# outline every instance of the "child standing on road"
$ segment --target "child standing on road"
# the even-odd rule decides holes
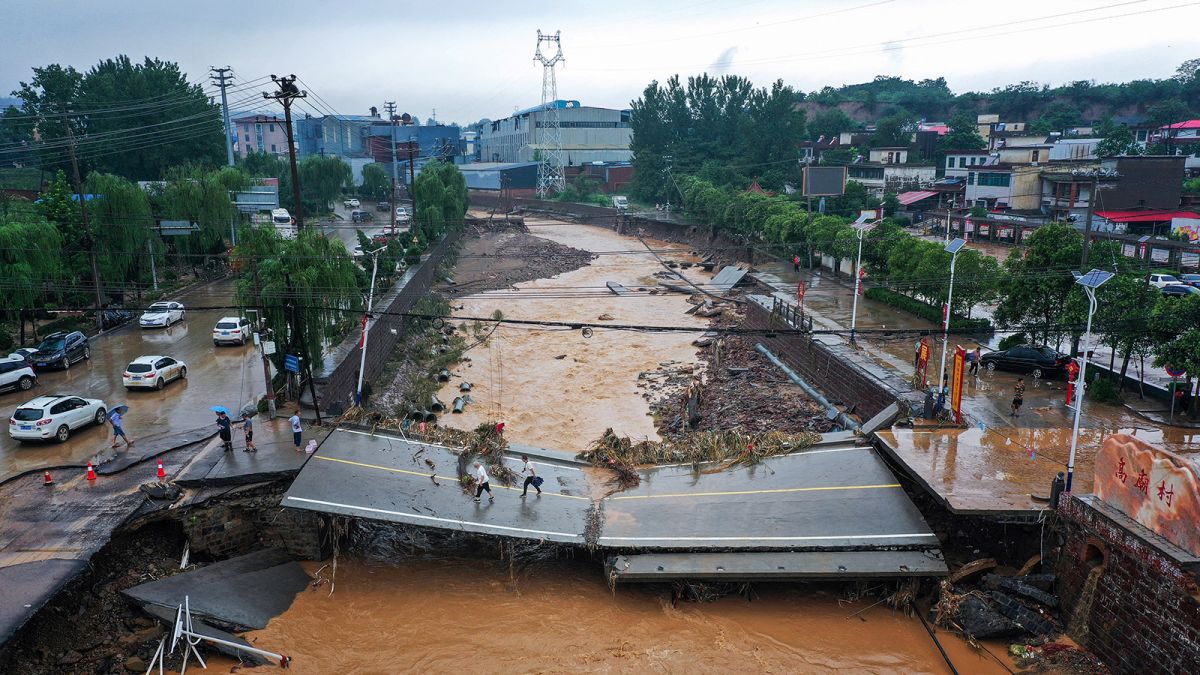
[[[1012,400],[1012,407],[1010,416],[1019,416],[1019,411],[1023,403],[1023,397],[1025,390],[1025,386],[1023,378],[1018,378],[1016,383],[1014,386],[1014,397]]]
[[[232,452],[233,448],[231,430],[231,422],[228,416],[223,412],[217,412],[217,424],[219,428],[219,435],[224,447],[224,452]]]
[[[300,417],[298,416],[299,409],[297,408],[288,420],[291,426],[295,448],[297,451],[301,450],[302,434],[302,429]]]
[[[522,455],[523,467],[521,472],[525,477],[523,487],[523,491],[521,497],[526,497],[528,488],[531,484],[534,486],[538,496],[541,496],[540,484],[542,483],[542,479],[538,477],[534,468],[527,455]]]
[[[245,417],[243,421],[243,428],[246,446],[243,451],[252,453],[257,451],[253,441],[253,422],[252,417]]]
[[[113,411],[108,418],[113,430],[113,438],[111,448],[118,448],[118,439],[123,440],[126,448],[130,447],[134,444],[127,436],[123,428],[122,419],[119,412]]]
[[[475,462],[474,465],[477,488],[474,500],[476,503],[480,503],[481,494],[486,490],[489,495],[489,501],[494,501],[494,496],[490,488],[489,477],[485,469],[480,462]]]

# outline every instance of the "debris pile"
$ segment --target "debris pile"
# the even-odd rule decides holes
[[[800,451],[810,447],[820,439],[819,435],[811,432],[792,434],[776,431],[747,434],[738,430],[710,431],[695,433],[679,439],[670,439],[659,442],[647,441],[633,441],[628,437],[619,436],[610,428],[586,450],[578,454],[576,458],[601,466],[635,466],[670,463],[727,462],[716,470],[723,470],[737,464],[753,464],[767,457]]]
[[[454,281],[439,290],[450,296],[462,296],[490,290],[508,289],[517,283],[551,277],[583,267],[597,257],[594,253],[564,245],[557,242],[530,234],[523,222],[494,221],[488,225],[474,228],[480,234],[465,241],[454,268]]]

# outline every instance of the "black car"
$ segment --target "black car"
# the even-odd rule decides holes
[[[981,365],[991,371],[998,369],[1027,373],[1036,378],[1062,374],[1071,358],[1067,355],[1045,346],[1022,345],[1005,350],[996,351],[985,354],[981,357]]]
[[[1165,286],[1161,289],[1161,293],[1165,296],[1177,296],[1200,295],[1200,288],[1191,285],[1175,284]]]
[[[59,367],[66,370],[74,362],[90,359],[90,348],[87,337],[81,332],[75,331],[70,333],[62,332],[52,333],[44,338],[32,356],[33,365],[37,368]]]

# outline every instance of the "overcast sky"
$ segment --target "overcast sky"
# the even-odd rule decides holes
[[[242,83],[272,74],[296,73],[315,96],[308,102],[314,109],[359,115],[389,99],[424,121],[435,110],[440,121],[467,123],[483,117],[498,118],[541,101],[541,68],[532,62],[537,30],[561,32],[565,62],[558,75],[558,96],[605,107],[626,107],[652,79],[709,72],[742,74],[762,86],[778,78],[805,92],[890,75],[914,79],[945,77],[954,91],[979,90],[1028,79],[1055,84],[1084,78],[1105,82],[1170,77],[1180,62],[1200,56],[1200,3],[1183,0],[1008,0],[1002,3],[959,0],[607,0],[603,2],[409,2],[302,0],[269,3],[223,0],[105,0],[4,0],[4,38],[0,45],[0,97],[30,77],[32,67],[57,62],[84,70],[97,60],[123,53],[138,58],[147,55],[178,62],[194,82],[204,80],[209,65],[231,65]],[[236,95],[250,98],[263,88],[255,85]]]

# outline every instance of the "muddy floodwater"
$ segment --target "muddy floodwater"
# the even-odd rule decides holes
[[[469,430],[484,422],[504,421],[509,442],[579,452],[609,428],[635,439],[659,440],[649,408],[638,387],[638,375],[667,362],[696,363],[695,333],[664,333],[595,329],[591,338],[584,338],[579,330],[505,324],[498,327],[485,344],[466,353],[471,360],[460,364],[438,396],[448,404],[457,394],[462,381],[473,384],[464,414],[443,415],[440,424]],[[514,288],[456,298],[456,316],[489,317],[498,309],[505,318],[620,325],[707,327],[705,320],[688,315],[686,296],[678,293],[614,295],[605,286],[611,280],[634,290],[659,288],[654,273],[667,271],[636,238],[619,235],[605,228],[546,220],[526,219],[532,235],[599,254],[588,266],[550,278],[518,284]],[[667,248],[675,252],[660,255],[673,260],[694,260],[685,247],[647,239],[656,252]],[[712,276],[694,267],[683,271],[695,283],[707,282]]]
[[[672,603],[664,587],[622,586],[611,592],[594,566],[577,563],[555,563],[512,574],[502,562],[437,558],[405,561],[394,567],[341,559],[332,597],[328,585],[302,592],[288,611],[247,638],[257,646],[293,656],[292,673],[499,672],[703,672],[816,673],[837,671],[867,673],[949,673],[921,622],[881,605],[869,608],[878,598],[839,602],[838,594],[793,585],[760,585],[751,601],[735,595],[710,603]],[[960,673],[1006,673],[993,658],[942,632],[938,635]],[[226,673],[233,662],[218,660],[211,670]],[[273,665],[238,672],[278,672]],[[1000,645],[987,646],[1008,663]],[[321,564],[305,563],[312,574]]]

